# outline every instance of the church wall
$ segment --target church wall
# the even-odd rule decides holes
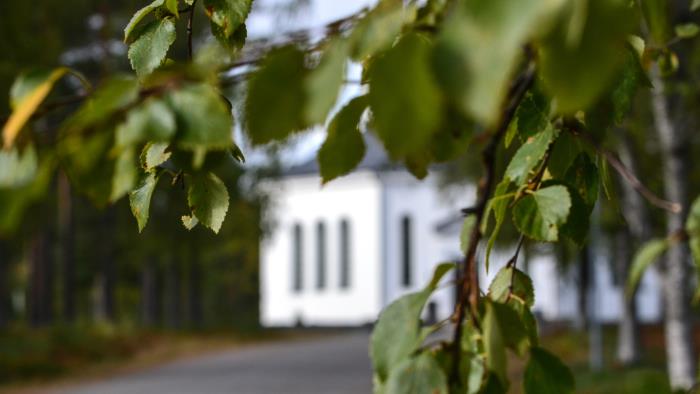
[[[261,323],[266,326],[289,326],[299,324],[311,326],[339,326],[360,325],[374,321],[381,308],[379,285],[380,266],[379,223],[380,188],[375,174],[366,172],[352,174],[321,187],[319,177],[315,175],[291,177],[264,185],[273,199],[270,213],[274,223],[272,234],[263,243],[261,249]],[[340,285],[340,223],[342,219],[348,219],[350,240],[350,283],[346,289]],[[293,230],[295,223],[302,226],[302,289],[296,292],[293,287]],[[316,226],[319,221],[325,222],[326,242],[326,263],[325,288],[317,287],[317,249]]]
[[[473,203],[474,194],[469,192],[472,187],[460,187],[460,192],[456,195],[441,192],[437,186],[438,178],[437,174],[431,174],[422,181],[417,180],[407,173],[398,171],[380,174],[385,190],[385,208],[384,213],[385,227],[385,278],[383,299],[385,305],[403,294],[421,289],[430,281],[435,265],[448,261],[454,261],[461,258],[458,237],[443,237],[436,231],[436,227],[441,221],[459,214],[459,210]],[[409,216],[412,222],[411,249],[413,267],[411,284],[407,286],[403,284],[402,271],[402,220],[403,216]],[[454,303],[454,289],[449,286],[435,293],[431,300],[437,304],[437,319],[447,318],[452,312]],[[444,284],[454,279],[453,271],[443,280]]]

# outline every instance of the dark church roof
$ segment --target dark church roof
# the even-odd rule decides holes
[[[391,162],[386,153],[380,141],[370,132],[363,133],[366,148],[364,157],[354,171],[363,170],[381,171],[399,168],[397,164]],[[319,174],[319,166],[315,155],[314,157],[303,163],[292,167],[284,172],[284,176],[295,175]]]

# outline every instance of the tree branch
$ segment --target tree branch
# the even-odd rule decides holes
[[[459,376],[461,352],[461,339],[465,314],[465,304],[468,302],[473,322],[477,325],[479,290],[476,256],[477,247],[481,238],[481,224],[484,218],[485,209],[492,192],[495,176],[495,168],[496,150],[515,114],[517,108],[528,90],[534,82],[535,76],[535,63],[529,62],[526,68],[514,82],[508,94],[509,100],[501,116],[500,120],[487,145],[482,152],[482,162],[485,172],[479,182],[477,193],[477,201],[474,207],[474,212],[476,216],[476,221],[470,235],[469,247],[464,257],[462,277],[469,280],[462,280],[462,284],[458,289],[458,300],[455,313],[456,317],[456,324],[453,342],[453,363],[449,381],[456,382],[461,381]]]
[[[624,165],[614,153],[601,146],[588,134],[575,125],[567,124],[567,129],[574,135],[585,141],[595,149],[630,185],[652,205],[670,212],[677,213],[682,210],[681,204],[663,199],[659,197],[650,190],[637,178],[635,174]]]
[[[192,43],[193,29],[193,23],[195,7],[197,0],[194,0],[189,8],[189,13],[187,23],[187,34],[188,56],[188,60],[192,62],[193,54],[193,47]]]

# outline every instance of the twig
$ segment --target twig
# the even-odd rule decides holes
[[[44,105],[34,112],[30,118],[31,119],[36,119],[64,106],[80,103],[88,97],[89,97],[89,93],[80,93],[74,95],[66,96],[50,102]],[[0,120],[0,124],[4,124],[9,119],[10,115],[9,114],[1,117]]]
[[[598,153],[602,155],[611,166],[641,195],[651,204],[659,208],[675,213],[681,212],[682,208],[681,204],[663,199],[657,196],[642,183],[617,157],[614,153],[600,146],[589,134],[582,131],[575,127],[567,127],[571,133],[585,141],[595,149]]]
[[[506,267],[511,268],[515,268],[517,264],[517,260],[519,256],[520,251],[524,243],[525,237],[522,233],[513,256],[510,258],[506,264]]]
[[[509,100],[504,110],[499,123],[482,153],[482,161],[485,172],[478,184],[478,198],[475,207],[476,221],[470,236],[469,247],[464,258],[463,277],[467,278],[459,289],[455,314],[457,318],[453,341],[453,363],[449,381],[456,382],[460,380],[459,373],[460,367],[462,324],[463,326],[465,302],[468,301],[474,325],[478,328],[478,322],[475,318],[478,314],[478,302],[479,294],[478,275],[476,261],[476,253],[478,244],[482,235],[480,230],[488,200],[491,194],[495,179],[495,158],[496,150],[510,123],[520,102],[534,82],[535,76],[535,68],[534,63],[530,62],[525,69],[514,82],[508,94]],[[527,55],[531,57],[531,52],[526,50]]]
[[[513,294],[514,280],[515,276],[515,272],[520,251],[525,240],[525,235],[521,234],[519,241],[513,256],[509,260],[506,265],[506,267],[512,269],[508,291],[506,298],[506,303],[510,300]]]
[[[193,0],[193,1],[189,8],[189,14],[187,22],[187,34],[188,56],[188,60],[191,61],[193,57],[193,47],[192,43],[193,29],[193,23],[195,7],[197,0]]]
[[[329,38],[342,34],[345,31],[344,26],[348,25],[366,14],[367,9],[362,9],[353,14],[330,22],[318,28],[302,29],[289,32],[283,35],[288,39],[276,42],[272,39],[266,38],[247,42],[245,47],[254,53],[235,62],[222,66],[219,71],[224,72],[243,67],[257,65],[264,57],[271,47],[280,46],[291,44],[304,44],[309,42],[312,30],[318,30],[323,29],[326,33],[323,39],[304,49],[307,52],[313,52],[318,51]]]

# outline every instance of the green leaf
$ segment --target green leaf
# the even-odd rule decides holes
[[[504,266],[497,274],[489,286],[489,294],[490,298],[497,302],[504,303],[514,299],[530,308],[534,305],[535,296],[534,289],[531,278],[523,272],[513,267]],[[512,284],[512,292],[510,289]]]
[[[25,213],[32,205],[43,200],[54,176],[57,161],[53,155],[49,153],[41,158],[36,174],[30,182],[18,188],[0,188],[0,233],[4,236],[15,234],[21,226]]]
[[[696,266],[700,267],[700,198],[696,198],[691,207],[686,222],[685,228],[689,238],[689,242]]]
[[[451,16],[445,23],[436,48],[434,63],[436,75],[445,91],[465,113],[488,125],[493,125],[500,115],[512,74],[522,54],[522,46],[537,35],[542,28],[548,25],[547,21],[560,6],[563,1],[521,0],[517,1],[503,0],[460,1]]]
[[[423,179],[427,176],[428,172],[428,168],[432,160],[432,158],[429,151],[423,150],[407,154],[404,160],[404,164],[406,168],[412,175],[418,179]]]
[[[370,352],[375,372],[379,382],[386,382],[391,368],[410,356],[421,343],[420,317],[421,311],[440,280],[455,265],[446,263],[437,267],[431,281],[425,289],[419,292],[411,293],[403,296],[393,302],[382,311],[372,333],[370,341]]]
[[[49,71],[36,71],[20,75],[14,83],[11,89],[11,102],[13,109],[12,113],[3,127],[2,134],[3,145],[6,149],[12,146],[17,136],[24,126],[51,91],[55,83],[68,72],[67,68],[62,67]]]
[[[49,69],[40,68],[27,71],[22,73],[17,76],[12,85],[10,91],[10,108],[16,110],[20,103],[40,89],[48,84],[50,88],[59,78],[67,73],[75,73],[75,71],[62,67],[61,68]]]
[[[364,17],[357,25],[350,37],[350,41],[352,45],[352,55],[353,59],[360,61],[381,51],[392,45],[396,40],[401,31],[404,24],[409,23],[415,18],[415,7],[411,6],[403,7],[400,2],[392,1],[380,1],[377,6]]]
[[[540,48],[538,70],[545,89],[554,98],[557,111],[561,113],[572,114],[579,110],[586,110],[604,92],[623,63],[626,40],[634,25],[634,8],[629,6],[629,2],[625,0],[589,0],[585,1],[568,2],[568,7],[552,32],[544,39]],[[576,5],[583,5],[581,11]]]
[[[399,159],[424,148],[426,144],[441,122],[441,96],[431,76],[427,59],[430,46],[427,40],[418,34],[412,33],[403,37],[397,45],[375,60],[370,69],[370,84],[369,99],[374,119],[375,129],[392,159]]]
[[[422,394],[426,393],[437,394],[447,394],[447,377],[435,359],[429,353],[423,352],[417,356],[404,360],[400,363],[391,369],[386,385],[385,393],[398,394]]]
[[[670,243],[668,239],[654,239],[645,243],[637,252],[633,258],[628,277],[625,292],[628,298],[633,297],[639,282],[647,268],[653,263],[670,247]]]
[[[508,382],[507,375],[507,362],[505,338],[500,326],[495,308],[493,302],[486,302],[486,310],[482,324],[484,347],[486,355],[486,362],[488,370],[495,374],[503,384]]]
[[[179,9],[178,11],[179,1],[177,0],[165,0],[165,2],[164,6],[170,13],[176,17],[179,17]]]
[[[188,203],[194,215],[202,224],[208,227],[218,234],[229,207],[229,195],[225,185],[214,173],[198,173],[187,177],[188,183]]]
[[[198,64],[202,64],[208,66],[213,69],[223,66],[230,62],[230,54],[239,51],[244,45],[247,38],[247,29],[245,24],[240,25],[230,36],[226,36],[225,30],[211,21],[211,32],[217,40],[219,45],[218,48],[222,52],[219,57],[213,57],[208,55],[214,55],[211,50],[209,50],[210,54],[202,53],[202,49],[199,50],[196,56]],[[206,45],[203,49],[208,47]]]
[[[598,199],[600,186],[600,175],[597,167],[586,153],[581,153],[574,159],[573,163],[566,172],[564,176],[565,182],[572,187],[580,196],[588,207],[593,208]]]
[[[652,86],[640,62],[640,58],[635,49],[629,46],[626,54],[624,63],[614,80],[615,81],[610,92],[602,97],[591,110],[586,112],[586,126],[594,135],[601,139],[605,137],[605,133],[614,125],[621,125],[632,106],[637,93],[640,88],[651,88]]]
[[[114,143],[114,131],[108,125],[106,129],[100,129],[96,132],[87,134],[69,134],[60,140],[59,152],[67,174],[76,190],[88,196],[96,206],[101,207],[110,202],[113,190],[113,179],[115,172],[115,164],[114,155],[111,151]]]
[[[132,67],[140,78],[147,76],[162,64],[166,58],[168,50],[175,40],[176,36],[175,24],[171,17],[158,20],[155,20],[149,23],[140,31],[138,36],[129,47],[128,54]]]
[[[472,231],[476,222],[476,215],[470,214],[464,218],[460,233],[460,249],[464,255],[468,250]]]
[[[430,160],[439,163],[452,161],[463,156],[468,149],[473,139],[473,133],[475,126],[472,121],[468,120],[460,113],[451,107],[446,107],[442,119],[442,123],[437,132],[432,137],[430,144]]]
[[[347,60],[348,45],[346,41],[342,40],[333,40],[325,51],[321,58],[318,66],[314,69],[310,71],[306,78],[305,84],[305,88],[308,99],[305,110],[305,116],[307,124],[316,124],[324,122],[329,112],[335,103],[344,79]]]
[[[469,372],[466,379],[466,394],[474,394],[479,393],[483,381],[483,377],[485,370],[485,359],[481,356],[475,355],[469,358]]]
[[[305,64],[304,53],[294,46],[286,46],[270,51],[258,70],[251,77],[245,105],[245,119],[247,131],[252,143],[256,145],[263,144],[276,140],[284,140],[294,132],[305,129],[308,125],[305,121],[303,116],[305,105],[306,93],[304,83],[307,73]]]
[[[148,172],[154,170],[158,166],[166,162],[171,156],[172,152],[168,151],[169,145],[168,143],[158,143],[150,142],[144,146],[140,158],[142,167]]]
[[[691,3],[690,9],[691,11],[695,11],[699,9],[700,7],[700,0],[692,0]]]
[[[540,189],[527,195],[517,202],[513,208],[513,221],[518,230],[527,236],[535,240],[552,242],[558,240],[559,231],[559,227],[565,223],[567,219],[571,205],[571,198],[565,186],[556,185]]]
[[[253,0],[204,0],[203,2],[206,13],[213,23],[222,29],[225,37],[230,37],[240,26],[244,24],[247,17],[251,9]]]
[[[562,178],[573,162],[584,149],[581,140],[572,135],[572,133],[564,132],[559,135],[554,143],[548,161],[548,170],[554,178]]]
[[[122,148],[146,141],[169,141],[174,135],[176,131],[176,125],[175,116],[168,106],[160,100],[156,99],[148,99],[143,103],[128,112],[125,121],[116,128],[116,147]]]
[[[130,42],[131,34],[138,23],[146,16],[153,11],[159,7],[163,5],[165,0],[154,0],[153,2],[137,11],[132,17],[127,25],[124,30],[124,42]]]
[[[523,389],[526,394],[562,394],[573,393],[575,388],[574,376],[566,365],[554,355],[541,348],[532,348],[529,362],[528,363],[524,375]]]
[[[530,347],[530,339],[525,325],[522,321],[516,310],[509,305],[497,302],[491,304],[502,335],[505,346],[512,350],[521,357],[525,355]]]
[[[28,145],[21,151],[16,147],[9,149],[4,149],[0,150],[0,188],[8,188],[13,189],[22,187],[32,182],[36,175],[38,170],[38,159],[36,151],[33,145]]]
[[[157,184],[159,177],[155,172],[147,172],[142,178],[138,187],[129,194],[130,207],[133,215],[137,220],[138,228],[140,233],[144,229],[148,221],[152,194]]]
[[[531,173],[544,157],[550,145],[558,135],[558,131],[548,124],[544,130],[533,137],[531,137],[520,147],[511,160],[505,172],[505,176],[514,182],[519,185],[524,184],[530,177]]]
[[[224,149],[232,147],[233,119],[228,106],[213,86],[204,83],[186,86],[169,94],[168,103],[176,116],[177,130],[176,141],[177,145],[183,148],[192,150],[205,148],[210,149]]]
[[[588,239],[590,227],[590,216],[594,206],[589,204],[584,200],[576,189],[566,183],[566,186],[571,198],[571,208],[566,222],[560,229],[560,234],[565,236],[578,245],[583,246]],[[550,182],[546,182],[546,184],[551,184]]]
[[[328,182],[353,170],[361,161],[365,153],[365,145],[363,136],[359,129],[359,123],[362,115],[366,109],[368,104],[366,95],[354,99],[339,111],[329,125],[326,139],[318,152],[317,158],[323,183]]]
[[[195,216],[191,215],[183,215],[181,218],[184,227],[188,230],[190,230],[194,228],[199,222],[198,220]]]
[[[138,162],[134,147],[131,147],[122,151],[117,158],[115,163],[114,174],[112,178],[112,189],[110,197],[110,201],[115,202],[133,189],[138,179]]]
[[[529,91],[520,104],[516,112],[518,132],[519,136],[525,140],[538,134],[546,129],[549,123],[549,117],[550,103],[548,98],[541,92],[535,89]]]
[[[675,28],[676,35],[681,38],[691,38],[696,36],[700,32],[700,28],[697,24],[693,23],[687,23],[685,24],[676,25]]]
[[[93,126],[99,123],[106,123],[114,113],[134,103],[139,98],[139,86],[137,80],[130,76],[120,75],[115,75],[109,79],[97,89],[90,99],[84,104],[80,108],[64,125],[64,130],[70,132],[78,132]]]
[[[495,218],[495,225],[488,240],[485,258],[485,268],[488,273],[490,261],[490,255],[500,232],[500,230],[505,219],[508,207],[514,195],[508,193],[511,182],[506,176],[495,188],[494,195],[487,205],[486,218],[492,210]],[[482,228],[482,232],[485,232],[485,228]],[[483,224],[487,224],[486,220]]]

